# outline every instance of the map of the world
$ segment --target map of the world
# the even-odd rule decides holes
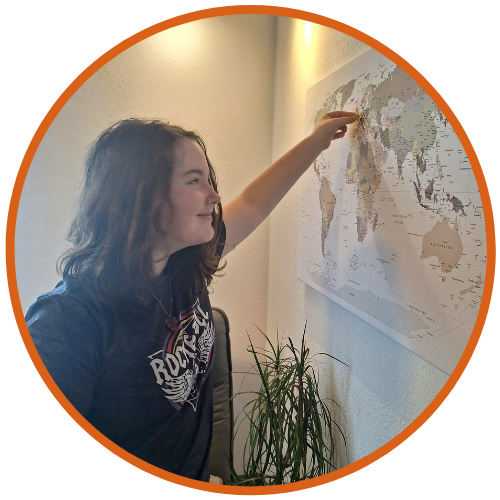
[[[318,158],[302,180],[302,200],[298,278],[448,374],[452,372],[464,350],[475,323],[482,295],[486,266],[486,234],[481,200],[474,174],[465,151],[446,117],[421,86],[390,60],[371,49],[309,89],[306,98],[306,132],[310,133],[323,113],[338,110],[358,112],[358,119],[344,139],[335,141]]]

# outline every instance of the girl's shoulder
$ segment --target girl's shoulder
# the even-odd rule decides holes
[[[88,276],[83,276],[76,278],[71,277],[57,283],[54,289],[39,296],[35,302],[31,305],[26,314],[25,319],[29,328],[35,321],[41,321],[48,322],[53,324],[82,322],[88,324],[93,323],[98,327],[103,315],[107,315],[106,306],[98,298],[97,290],[94,282],[92,278]]]

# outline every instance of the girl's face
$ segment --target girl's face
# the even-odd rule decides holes
[[[220,202],[220,197],[209,183],[209,168],[203,150],[196,141],[186,138],[181,138],[177,144],[175,152],[175,165],[171,178],[169,194],[163,205],[163,209],[161,227],[162,233],[159,237],[157,249],[166,254],[170,255],[180,249],[210,241],[214,235],[212,224],[212,215],[215,205]]]

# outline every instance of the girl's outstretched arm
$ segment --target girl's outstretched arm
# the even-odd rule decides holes
[[[312,133],[274,163],[247,186],[241,194],[223,208],[223,217],[226,228],[226,244],[222,256],[226,255],[255,230],[265,219],[294,184],[313,162],[321,152],[329,147],[331,141],[344,137],[347,131],[347,125],[356,121],[356,114],[342,111],[335,111],[323,115]]]

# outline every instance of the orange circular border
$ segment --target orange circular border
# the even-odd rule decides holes
[[[466,134],[457,118],[441,96],[422,75],[405,60],[386,46],[369,36],[347,25],[323,16],[290,8],[255,5],[210,8],[179,16],[152,26],[130,37],[117,45],[100,57],[80,74],[61,95],[46,115],[36,132],[23,159],[14,187],[8,214],[6,241],[7,276],[13,309],[24,343],[35,366],[49,389],[67,412],[84,430],[112,452],[133,465],[153,475],[181,485],[206,491],[230,494],[273,494],[301,490],[336,480],[363,468],[387,454],[414,433],[438,408],[456,384],[468,363],[478,342],[485,321],[492,295],[495,263],[495,239],[492,207],[485,179],[476,154]],[[99,432],[76,411],[54,382],[41,360],[31,338],[25,322],[18,291],[15,270],[15,231],[18,208],[25,179],[35,153],[43,137],[56,116],[77,89],[98,70],[115,57],[137,43],[161,31],[190,22],[202,19],[237,14],[263,14],[300,19],[335,29],[361,41],[389,58],[420,84],[444,113],[458,136],[466,152],[474,172],[480,192],[485,220],[487,243],[487,263],[483,295],[477,319],[469,341],[455,369],[444,386],[427,408],[406,428],[389,442],[365,457],[337,471],[306,481],[284,485],[251,487],[219,485],[188,479],[168,472],[141,460],[121,448]]]

